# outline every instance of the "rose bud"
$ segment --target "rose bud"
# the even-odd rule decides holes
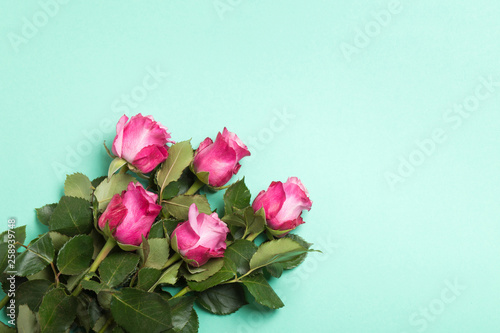
[[[142,242],[142,236],[147,237],[153,223],[161,210],[161,206],[156,203],[157,195],[144,189],[140,183],[135,184],[130,182],[126,190],[119,194],[114,195],[104,212],[100,217],[98,223],[100,229],[104,230],[106,223],[108,223],[113,236],[119,243],[139,246]]]
[[[304,223],[301,215],[303,210],[311,210],[312,202],[309,198],[307,190],[298,178],[294,177],[290,177],[285,183],[279,182],[272,182],[267,191],[261,191],[255,199],[252,206],[255,212],[263,207],[265,212],[267,224],[268,228],[272,234],[278,237],[282,237],[299,225]]]
[[[219,132],[214,143],[210,138],[206,138],[199,146],[194,157],[193,165],[195,173],[204,172],[209,172],[208,181],[209,185],[216,187],[224,186],[229,181],[233,174],[236,174],[241,166],[239,162],[243,157],[251,155],[246,145],[239,139],[237,135],[224,128],[222,134]]]
[[[219,219],[217,212],[210,215],[199,213],[197,206],[193,203],[189,209],[188,220],[179,224],[172,233],[172,246],[175,251],[179,253],[184,260],[194,267],[198,267],[206,263],[210,258],[223,257],[226,246],[225,241],[229,230],[226,224]]]
[[[168,155],[166,143],[174,143],[170,139],[171,135],[167,132],[167,128],[154,120],[152,116],[144,116],[137,114],[130,119],[127,124],[128,118],[125,114],[121,117],[116,127],[117,134],[113,142],[112,152],[120,158],[125,160],[143,173],[147,173],[153,170],[156,166],[164,161]]]

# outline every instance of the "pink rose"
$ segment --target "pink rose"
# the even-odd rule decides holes
[[[282,233],[282,231],[289,231],[304,223],[301,214],[303,210],[310,210],[313,202],[309,199],[308,192],[299,179],[295,177],[290,177],[284,184],[281,182],[272,182],[267,191],[261,191],[255,199],[252,206],[255,212],[264,207],[268,228],[278,232],[274,234],[280,237],[285,235],[289,232]]]
[[[225,241],[229,230],[226,224],[219,219],[217,212],[210,215],[199,213],[197,206],[193,203],[189,209],[189,220],[181,223],[175,228],[172,234],[172,246],[183,258],[187,260],[190,265],[198,267],[206,263],[210,258],[223,257],[226,246]]]
[[[251,155],[246,145],[239,139],[237,135],[224,128],[222,134],[219,132],[214,143],[210,138],[206,138],[199,146],[195,154],[193,163],[195,172],[209,172],[209,176],[208,180],[209,184],[215,187],[219,187],[224,185],[229,181],[233,174],[236,174],[241,166],[239,162],[243,157]]]
[[[107,221],[114,237],[118,242],[137,246],[142,243],[142,236],[147,237],[152,226],[162,207],[156,203],[157,195],[144,189],[140,183],[135,184],[130,182],[126,190],[119,194],[115,194],[109,203],[106,209],[99,219],[98,223],[101,230],[103,230]]]
[[[117,134],[113,142],[112,150],[114,154],[130,163],[143,173],[148,173],[167,158],[168,154],[166,143],[171,142],[167,128],[154,120],[152,116],[144,116],[137,114],[130,119],[127,124],[128,118],[125,114],[121,117],[116,127]]]

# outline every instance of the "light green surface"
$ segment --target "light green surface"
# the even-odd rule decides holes
[[[285,180],[287,176],[298,176],[308,186],[314,205],[298,232],[325,253],[311,255],[305,265],[272,282],[287,305],[281,310],[266,313],[251,305],[225,318],[199,311],[201,332],[382,332],[386,333],[439,332],[498,332],[500,328],[500,134],[500,83],[485,87],[483,80],[500,81],[499,2],[491,0],[458,1],[402,0],[399,8],[388,1],[265,1],[261,0],[179,1],[68,1],[31,36],[25,20],[43,20],[40,3],[2,0],[0,11],[0,126],[2,154],[1,230],[5,230],[9,216],[29,226],[28,239],[45,230],[35,220],[34,208],[57,201],[62,194],[62,181],[54,168],[65,168],[95,177],[106,173],[108,160],[101,143],[104,138],[110,144],[114,136],[114,125],[122,114],[151,114],[169,128],[175,141],[191,138],[194,145],[226,126],[251,146],[253,157],[245,160],[238,176],[245,176],[254,196],[273,180]],[[473,108],[476,92],[482,99],[468,118],[458,118],[452,107],[462,102]],[[391,189],[386,173],[398,174],[398,167],[405,177]],[[120,99],[133,91],[141,101],[129,107]],[[379,15],[385,26],[374,24],[374,14],[387,9],[394,13]],[[418,152],[416,141],[427,142],[428,156]],[[400,157],[421,164],[415,167],[401,166]],[[10,40],[24,36],[29,36],[16,49]],[[91,144],[85,133],[100,129]],[[428,141],[441,128],[435,148]],[[372,37],[363,38],[357,29],[368,29]],[[291,115],[283,120],[276,116],[286,111]],[[149,71],[166,73],[150,77]],[[458,282],[460,289],[448,287]]]

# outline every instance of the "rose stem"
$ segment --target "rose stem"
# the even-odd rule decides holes
[[[245,240],[254,241],[255,238],[261,234],[261,232],[256,233],[258,232],[254,233],[252,233],[248,235],[249,236],[245,238],[247,239]]]
[[[177,253],[175,253],[165,264],[162,268],[162,270],[165,269],[171,265],[176,262],[181,258],[179,254]]]
[[[104,333],[108,327],[112,324],[114,320],[113,321],[113,317],[109,317],[105,324],[104,325],[99,331],[99,333]]]
[[[187,286],[184,288],[172,297],[173,298],[181,297],[182,296],[186,294],[188,292],[192,290]]]
[[[116,244],[116,242],[113,238],[109,237],[105,244],[97,256],[83,280],[89,281],[91,277],[92,276],[88,274],[90,273],[94,273],[96,271],[100,264],[106,257]],[[72,296],[78,296],[82,289],[82,287],[80,283],[77,288],[73,291]]]
[[[1,309],[8,303],[9,299],[10,298],[6,295],[0,302],[0,309]]]
[[[192,185],[184,194],[185,195],[194,195],[201,187],[205,185],[202,181],[197,178],[196,178],[195,182]]]

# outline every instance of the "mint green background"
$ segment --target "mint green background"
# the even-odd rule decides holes
[[[390,1],[286,1],[282,0],[160,1],[68,1],[16,52],[9,40],[9,32],[21,35],[25,16],[31,21],[42,9],[38,2],[2,1],[0,11],[0,124],[2,161],[1,230],[5,230],[9,216],[29,226],[29,239],[46,230],[36,220],[33,208],[57,201],[62,194],[62,182],[54,168],[55,164],[96,177],[105,173],[109,161],[100,142],[112,143],[114,128],[107,128],[96,143],[89,143],[84,132],[98,129],[102,121],[115,124],[124,110],[119,98],[141,85],[150,68],[159,68],[169,75],[135,107],[124,111],[130,116],[139,112],[152,115],[170,129],[174,140],[190,139],[195,144],[226,126],[247,143],[257,138],[252,157],[244,160],[238,177],[245,176],[253,195],[274,181],[296,175],[308,186],[314,205],[297,231],[325,253],[311,254],[305,265],[272,282],[287,305],[282,309],[270,313],[251,305],[227,317],[217,317],[200,310],[200,332],[497,332],[500,328],[500,204],[500,86],[456,129],[444,117],[449,109],[473,95],[482,78],[500,79],[499,1],[471,0],[459,1],[401,0],[402,10],[348,61],[341,50],[342,42],[353,45],[359,29],[373,28],[373,13],[388,8]],[[441,128],[448,138],[393,190],[386,181],[386,172],[396,173],[402,156],[407,159],[418,148],[415,141],[429,139],[436,128]],[[441,295],[449,300],[447,281],[466,286],[444,309],[439,309]],[[78,147],[90,150],[70,167],[66,159]],[[425,320],[419,312],[433,306],[442,313]],[[276,119],[275,110],[295,115],[286,124]],[[218,16],[216,4],[226,4],[227,11]]]

